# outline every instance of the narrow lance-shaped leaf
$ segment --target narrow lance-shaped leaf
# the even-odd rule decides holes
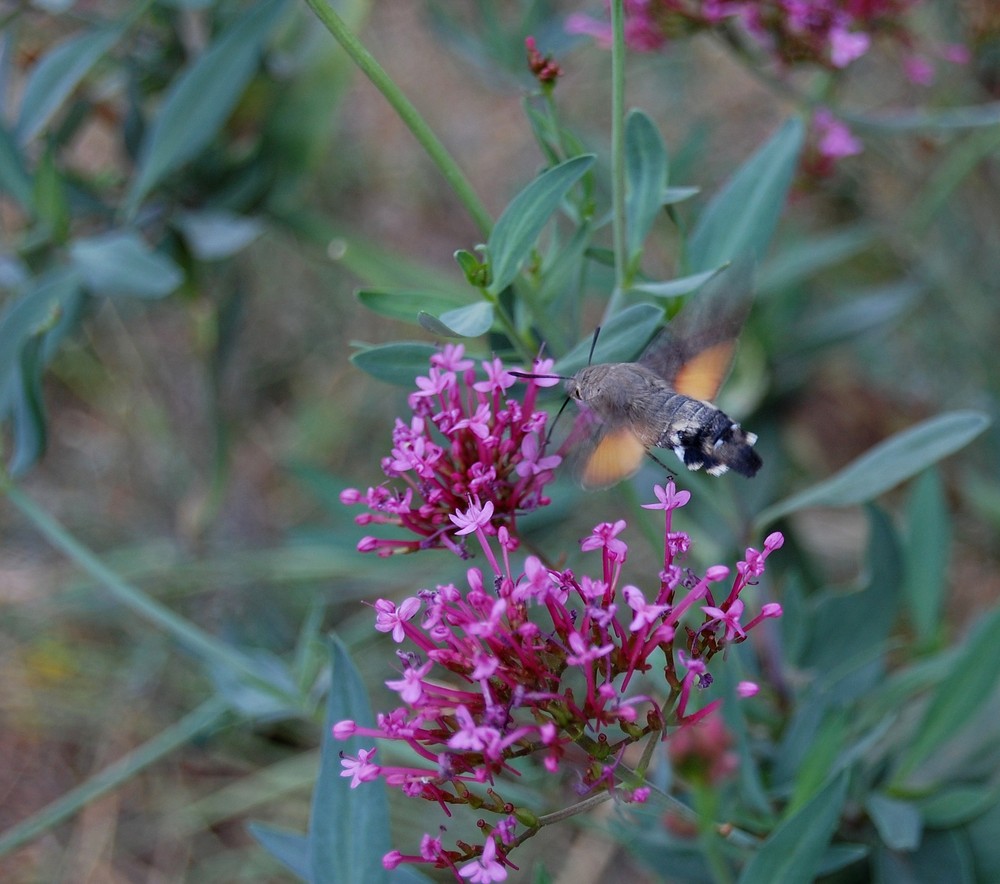
[[[676,298],[695,292],[729,265],[723,265],[711,270],[662,282],[647,282],[633,284],[630,290],[639,292],[661,298]]]
[[[779,220],[798,161],[804,137],[804,125],[798,117],[787,121],[772,138],[742,165],[704,209],[691,236],[688,254],[692,271],[701,271],[721,264],[748,250],[759,259],[763,256]]]
[[[47,439],[47,427],[42,388],[42,374],[44,369],[43,348],[43,337],[37,336],[28,340],[22,350],[19,369],[12,381],[9,398],[11,410],[13,453],[8,466],[9,473],[15,477],[21,475],[39,459],[45,450]]]
[[[918,642],[925,646],[933,640],[940,624],[947,582],[946,575],[950,549],[950,522],[943,488],[939,473],[933,469],[928,471],[914,484],[907,509],[908,529],[905,545],[905,575],[904,590],[911,622],[915,628]]]
[[[494,321],[494,305],[484,301],[443,312],[438,318],[427,312],[421,311],[418,315],[419,324],[434,334],[446,337],[477,337],[489,331]]]
[[[198,154],[215,136],[233,109],[256,70],[261,47],[287,7],[286,0],[266,0],[253,7],[229,28],[173,83],[153,124],[147,132],[140,149],[137,172],[125,202],[127,214],[133,214],[145,196],[169,173]]]
[[[332,683],[322,735],[321,768],[313,796],[309,835],[311,882],[317,884],[376,884],[387,876],[381,860],[389,848],[388,804],[383,780],[362,783],[356,788],[351,788],[351,779],[341,776],[340,752],[355,756],[359,750],[373,748],[374,742],[369,738],[353,737],[347,740],[335,740],[331,733],[333,725],[342,720],[351,720],[370,728],[374,721],[365,687],[343,644],[335,638],[331,644]]]
[[[398,342],[357,351],[351,357],[351,361],[360,369],[380,380],[399,386],[412,387],[416,376],[427,371],[430,357],[438,350],[433,345],[421,343]]]
[[[249,832],[269,854],[284,865],[302,880],[307,882],[311,881],[309,862],[309,842],[307,837],[301,834],[287,831],[256,822],[251,822],[248,826]]]
[[[847,773],[845,772],[832,780],[809,801],[781,823],[770,835],[744,868],[738,880],[740,884],[773,884],[777,882],[806,882],[814,879],[822,863],[823,855],[837,826],[847,793]]]
[[[920,811],[916,805],[910,802],[900,800],[879,792],[873,792],[867,797],[866,808],[884,843],[892,850],[913,851],[919,846],[923,829],[923,823]]]
[[[829,479],[767,508],[758,516],[757,525],[761,527],[800,509],[816,506],[850,506],[870,500],[968,444],[990,424],[989,418],[981,412],[966,410],[945,413],[899,433],[880,443],[853,461]]]
[[[8,302],[0,315],[0,392],[6,391],[13,375],[18,369],[22,348],[31,337],[44,331],[58,319],[58,310],[79,290],[80,282],[78,274],[69,268],[61,268],[50,272],[37,280],[24,293]]]
[[[404,291],[366,288],[358,291],[356,296],[361,304],[376,314],[401,321],[417,324],[419,313],[424,312],[439,315],[460,306],[461,302],[457,299],[441,294],[416,291]]]
[[[94,65],[114,44],[123,32],[119,26],[86,32],[61,43],[48,51],[32,69],[25,84],[16,131],[20,144],[27,144],[40,133],[46,124]]]
[[[663,309],[651,304],[638,304],[629,307],[617,314],[601,329],[594,352],[593,359],[594,363],[634,360],[663,320]],[[591,338],[581,342],[555,364],[554,370],[561,374],[571,374],[586,365],[591,346]]]
[[[641,254],[645,240],[654,221],[662,206],[662,195],[668,180],[668,158],[662,138],[653,121],[642,111],[637,109],[630,112],[626,121],[625,141],[626,205],[626,229],[628,264],[632,269]]]
[[[135,230],[124,229],[109,232],[98,236],[78,239],[70,246],[70,255],[86,286],[92,294],[108,296],[129,296],[145,298],[161,298],[174,291],[183,281],[183,272],[170,258],[153,250]]]
[[[16,142],[4,124],[0,120],[0,192],[11,195],[24,212],[33,213],[35,208],[34,191],[34,184],[26,169],[23,157]]]
[[[951,671],[938,686],[919,726],[912,730],[915,738],[901,760],[895,778],[896,783],[902,785],[908,776],[934,751],[974,720],[974,716],[994,697],[998,678],[1000,678],[1000,610],[996,610],[980,623],[960,650],[951,667]]]
[[[491,271],[491,281],[487,290],[496,296],[511,283],[534,246],[542,230],[569,190],[589,169],[595,159],[591,154],[572,158],[545,172],[533,181],[515,197],[500,216],[487,242]]]

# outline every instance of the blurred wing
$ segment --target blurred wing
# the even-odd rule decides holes
[[[588,489],[598,489],[611,486],[635,473],[641,465],[646,449],[632,431],[626,427],[620,427],[603,433],[581,458],[579,464],[579,477],[582,485]]]
[[[638,361],[665,379],[674,390],[692,398],[713,400],[728,374],[735,354],[737,339],[752,304],[752,261],[741,258],[703,287],[654,339]]]
[[[671,384],[676,391],[693,398],[705,400],[711,400],[715,398],[731,367],[736,347],[736,340],[721,342],[710,346],[700,352],[696,353],[680,366]]]

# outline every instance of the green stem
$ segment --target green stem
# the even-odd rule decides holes
[[[81,544],[60,524],[8,480],[3,479],[0,486],[10,500],[51,543],[96,580],[104,585],[123,604],[170,635],[189,650],[206,661],[246,677],[266,692],[277,695],[274,685],[263,677],[252,660],[189,622],[127,582],[109,568],[92,552]],[[287,702],[296,702],[282,693],[280,698]]]
[[[615,273],[615,284],[604,313],[603,323],[607,322],[619,309],[624,295],[627,255],[625,219],[625,53],[623,0],[612,0],[611,11],[613,36],[612,51],[612,107],[611,138],[612,192],[612,227]]]
[[[326,0],[304,0],[317,17],[360,69],[384,96],[438,168],[474,221],[483,237],[488,236],[494,222],[459,166],[414,106],[366,48],[350,30]]]
[[[521,359],[530,367],[535,357],[535,352],[532,346],[523,339],[512,317],[500,302],[499,298],[495,298],[483,292],[483,296],[493,304],[496,315],[507,334],[511,343],[517,351]]]
[[[221,697],[216,696],[209,699],[200,706],[147,742],[110,765],[95,776],[68,792],[27,819],[7,830],[0,838],[0,856],[5,854],[29,841],[70,817],[86,805],[131,779],[136,773],[157,761],[213,726],[227,714],[227,705]]]

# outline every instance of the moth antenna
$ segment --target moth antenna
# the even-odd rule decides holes
[[[591,346],[588,357],[588,365],[591,365],[598,338],[601,331],[601,326],[597,326],[594,333]]]
[[[524,379],[548,379],[571,380],[571,377],[553,374],[538,374],[511,370],[508,373],[516,377]]]

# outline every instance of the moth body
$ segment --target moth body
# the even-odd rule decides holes
[[[761,465],[761,459],[752,447],[756,440],[756,434],[746,432],[723,412],[709,402],[679,393],[661,376],[641,363],[606,363],[584,367],[566,383],[566,393],[587,407],[609,431],[606,456],[612,456],[615,448],[622,452],[622,458],[629,462],[628,473],[638,467],[634,457],[652,448],[670,448],[690,470],[706,469],[711,475],[720,475],[731,469],[747,477],[755,475]],[[617,469],[602,464],[593,478],[584,477],[585,484],[604,485],[606,475],[614,479]]]

